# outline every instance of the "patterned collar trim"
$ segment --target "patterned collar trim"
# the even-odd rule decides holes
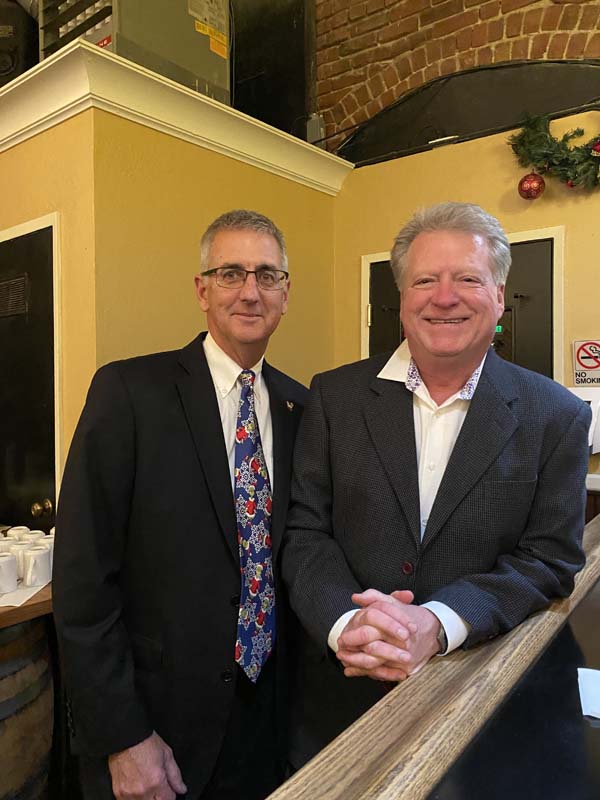
[[[475,370],[459,392],[456,395],[461,399],[470,401],[473,397],[483,366],[483,361]],[[405,384],[408,390],[414,393],[423,383],[423,381],[416,364],[411,356]]]

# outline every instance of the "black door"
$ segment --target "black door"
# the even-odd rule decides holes
[[[22,525],[47,530],[54,524],[55,484],[54,368],[52,258],[52,228],[49,227],[0,243],[0,374],[3,382],[0,397],[0,524]],[[39,516],[32,516],[33,504],[39,504],[34,510]]]
[[[495,351],[505,359],[549,377],[553,377],[553,240],[545,239],[511,244],[512,264],[505,290],[505,312],[500,320],[494,343]]]
[[[553,239],[544,239],[511,244],[512,264],[505,290],[505,311],[499,322],[493,345],[498,354],[507,360],[553,378]],[[389,261],[371,262],[369,280],[370,326],[369,331],[369,355],[374,355],[395,349],[403,338],[399,318],[399,294],[393,279]]]
[[[371,356],[395,350],[401,340],[401,326],[399,314],[400,308],[400,296],[394,280],[389,260],[370,263],[369,285],[370,322],[369,333],[369,355]]]

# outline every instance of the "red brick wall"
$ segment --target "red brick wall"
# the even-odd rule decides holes
[[[318,110],[324,115],[327,134],[333,134],[369,118],[404,94],[440,76],[482,65],[520,60],[600,58],[600,0],[564,3],[558,0],[391,0],[316,0],[317,38],[316,42]],[[329,144],[338,144],[341,138],[337,137]]]

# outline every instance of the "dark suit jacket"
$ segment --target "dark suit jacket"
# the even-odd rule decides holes
[[[65,682],[72,707],[75,750],[88,756],[104,756],[142,741],[155,728],[173,749],[192,797],[198,792],[210,774],[219,751],[232,702],[238,672],[234,659],[240,580],[236,524],[230,474],[215,391],[199,337],[182,350],[130,359],[101,367],[94,379],[72,443],[63,479],[58,513],[53,591],[56,622],[64,664]],[[274,445],[274,492],[272,518],[273,563],[277,562],[288,503],[292,450],[306,389],[265,362],[263,372],[269,393]],[[285,595],[277,583],[279,635],[285,623]],[[284,638],[279,636],[277,659],[279,677],[284,676]]]
[[[554,598],[571,593],[574,575],[585,563],[580,543],[584,524],[585,482],[588,460],[589,407],[554,381],[500,360],[490,349],[479,383],[452,453],[421,542],[418,481],[413,416],[413,397],[404,384],[376,378],[389,356],[377,357],[315,377],[296,443],[291,506],[281,565],[292,605],[312,639],[305,661],[306,698],[300,703],[295,762],[304,761],[382,696],[382,685],[367,678],[346,679],[327,653],[327,636],[334,622],[352,607],[351,593],[372,587],[387,593],[397,589],[412,589],[417,603],[435,599],[448,605],[472,626],[465,648],[507,631]]]

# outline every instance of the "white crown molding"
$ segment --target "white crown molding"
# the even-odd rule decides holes
[[[156,74],[119,56],[80,39],[73,42],[0,89],[0,152],[5,150],[89,108],[97,108],[241,161],[331,195],[338,193],[346,176],[353,168],[352,164],[214,100]]]

